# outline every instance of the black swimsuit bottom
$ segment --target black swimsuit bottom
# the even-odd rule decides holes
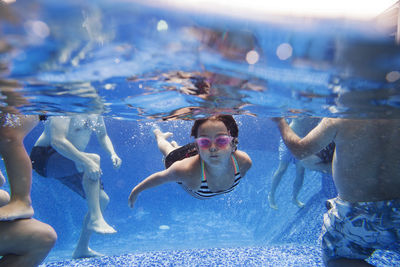
[[[190,143],[188,144],[183,146],[176,149],[172,151],[166,156],[164,164],[165,164],[166,169],[170,167],[174,162],[178,161],[194,156],[198,154],[198,152],[196,148],[195,143]]]

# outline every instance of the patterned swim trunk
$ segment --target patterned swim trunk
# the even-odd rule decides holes
[[[369,257],[377,249],[390,250],[400,254],[400,199],[384,201],[349,203],[337,197],[327,201],[328,212],[324,214],[324,220],[321,237],[323,253],[326,261],[342,258],[357,259],[363,260]]]

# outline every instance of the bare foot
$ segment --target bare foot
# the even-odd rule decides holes
[[[175,148],[179,148],[179,146],[176,141],[171,141],[171,145]]]
[[[153,130],[153,132],[156,137],[157,140],[159,138],[166,139],[172,136],[173,134],[170,132],[163,133],[160,129],[157,128]]]
[[[97,233],[104,234],[112,234],[116,233],[116,230],[105,222],[103,219],[96,219],[98,220],[93,220],[89,221],[88,225],[88,229]]]
[[[88,247],[85,249],[80,249],[76,248],[72,256],[73,259],[85,258],[100,257],[104,256],[104,254],[99,253],[93,250]]]
[[[34,213],[34,211],[31,205],[27,205],[25,202],[19,201],[11,201],[6,205],[0,208],[0,221],[9,221],[17,219],[27,219],[32,217]]]
[[[268,196],[269,206],[273,209],[278,210],[278,206],[276,205],[274,197],[273,198],[271,194],[268,194]]]
[[[296,199],[292,199],[293,204],[297,205],[299,208],[303,208],[305,205],[305,204]]]

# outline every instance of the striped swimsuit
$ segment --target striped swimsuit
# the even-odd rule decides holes
[[[181,183],[179,183],[185,191],[186,191],[193,196],[199,199],[207,199],[212,197],[230,192],[239,184],[241,177],[241,176],[238,164],[236,159],[234,155],[232,154],[231,158],[234,166],[235,178],[233,185],[229,188],[228,189],[215,192],[212,192],[208,187],[205,171],[204,165],[204,161],[201,160],[201,166],[202,178],[201,185],[199,190],[194,191],[190,189],[185,185]]]

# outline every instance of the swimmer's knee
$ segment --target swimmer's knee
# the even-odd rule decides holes
[[[87,153],[87,156],[98,164],[100,164],[101,157],[97,154],[93,153]]]
[[[46,245],[50,248],[52,248],[55,244],[58,238],[57,234],[54,229],[50,226],[48,224],[48,228],[44,236],[43,240],[45,245]]]
[[[36,239],[39,242],[38,247],[45,250],[51,249],[55,244],[58,238],[57,234],[53,228],[50,225],[40,222],[41,224],[40,228],[35,231]]]

